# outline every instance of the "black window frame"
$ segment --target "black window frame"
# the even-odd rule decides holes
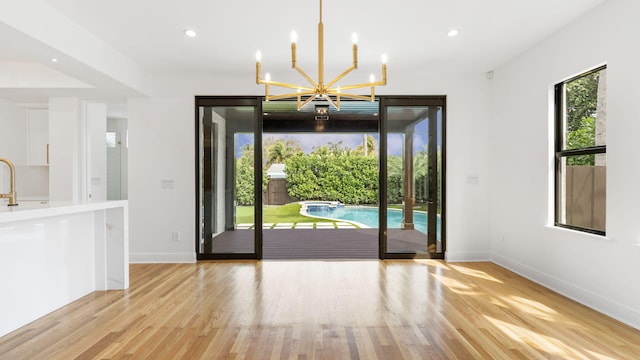
[[[606,154],[606,144],[604,145],[573,149],[564,149],[564,140],[563,136],[565,123],[564,119],[565,105],[565,88],[566,84],[578,79],[603,70],[607,70],[607,65],[602,65],[556,84],[554,87],[554,112],[555,134],[554,144],[555,158],[555,183],[554,226],[593,234],[606,236],[606,224],[605,231],[562,223],[559,219],[562,212],[561,206],[563,193],[562,186],[563,175],[562,170],[562,159],[571,156],[587,155]]]

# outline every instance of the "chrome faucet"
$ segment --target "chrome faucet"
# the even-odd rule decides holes
[[[17,195],[15,191],[15,168],[12,162],[7,159],[0,157],[0,162],[4,162],[9,167],[10,175],[10,189],[8,194],[0,194],[0,199],[5,198],[9,199],[8,206],[18,206],[17,199]]]

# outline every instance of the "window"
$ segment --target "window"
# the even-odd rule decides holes
[[[605,235],[606,206],[606,67],[601,67],[555,85],[555,121],[556,125],[555,158],[556,179],[555,214],[555,225],[596,234]]]

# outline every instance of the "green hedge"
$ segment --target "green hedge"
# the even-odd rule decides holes
[[[350,154],[337,155],[333,154],[313,154],[309,155],[299,154],[286,160],[287,187],[290,196],[303,200],[314,200],[337,201],[349,204],[372,204],[378,202],[378,159],[374,157],[366,157]]]

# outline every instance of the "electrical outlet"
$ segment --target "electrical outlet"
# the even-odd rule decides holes
[[[181,240],[181,236],[180,232],[176,231],[172,232],[172,240],[177,242]]]

